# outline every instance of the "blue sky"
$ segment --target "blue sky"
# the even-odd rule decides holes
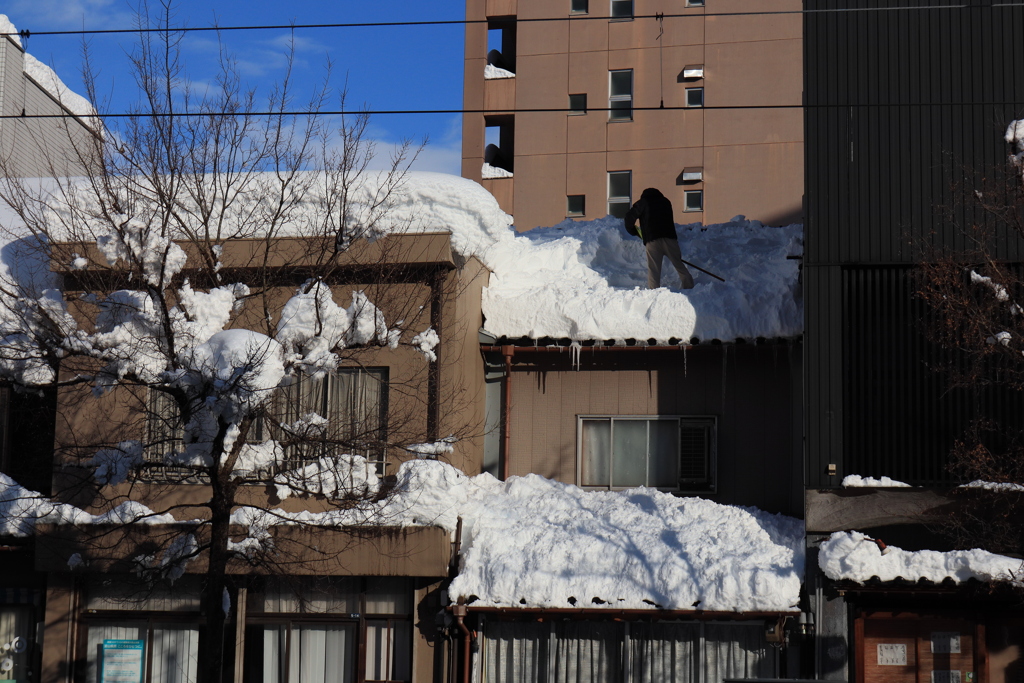
[[[335,85],[342,86],[347,74],[350,104],[366,104],[372,109],[459,109],[462,103],[463,25],[389,28],[305,29],[295,31],[297,101],[301,103],[323,77],[326,60],[332,61]],[[176,4],[178,23],[190,26],[229,26],[384,21],[461,20],[465,15],[465,0],[371,0],[294,0],[182,0]],[[4,0],[1,10],[18,28],[32,31],[119,28],[134,26],[134,3],[123,0]],[[438,170],[456,174],[460,173],[461,116],[447,115],[383,115],[372,119],[371,136],[386,143],[429,135],[430,143],[416,166],[421,170]],[[246,83],[264,90],[282,77],[291,31],[286,30],[224,31],[220,40],[235,57]],[[90,50],[98,70],[100,95],[109,98],[110,111],[123,111],[135,96],[127,56],[134,38],[131,34],[89,36]],[[53,67],[69,87],[81,93],[81,36],[32,36],[27,43],[28,51]],[[197,84],[209,81],[216,71],[217,35],[205,32],[188,34],[184,44],[188,77]]]

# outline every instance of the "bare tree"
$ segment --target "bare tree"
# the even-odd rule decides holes
[[[388,489],[365,464],[415,444],[443,453],[442,437],[463,437],[473,426],[442,425],[438,405],[458,402],[457,390],[439,387],[440,362],[436,352],[440,312],[457,292],[455,280],[441,272],[416,271],[388,215],[419,149],[407,140],[393,150],[383,172],[368,171],[375,152],[365,113],[332,119],[316,114],[331,97],[327,79],[304,105],[305,117],[287,114],[295,105],[289,73],[264,97],[244,86],[231,57],[222,50],[217,81],[200,92],[189,82],[182,56],[182,32],[174,30],[170,0],[160,0],[156,17],[143,5],[138,43],[130,58],[141,98],[126,120],[90,119],[91,135],[81,136],[68,125],[67,148],[86,173],[73,179],[58,173],[38,183],[3,174],[0,196],[18,219],[10,226],[22,249],[54,272],[0,282],[3,329],[0,370],[17,387],[58,391],[58,437],[53,495],[60,501],[122,514],[91,537],[96,549],[122,548],[146,518],[179,520],[144,533],[151,551],[124,558],[146,577],[174,575],[194,560],[206,563],[201,637],[202,676],[218,681],[225,670],[225,597],[232,561],[277,572],[302,554],[271,533],[275,521],[286,521],[274,504],[287,495],[316,495],[331,509],[358,513],[367,520],[380,513]],[[396,378],[373,371],[381,354],[403,345],[423,352],[422,366]],[[346,413],[330,413],[321,399],[329,391],[363,392]],[[181,483],[200,488],[203,496],[182,501],[156,492]],[[97,79],[85,56],[88,94],[95,102]],[[244,484],[264,482],[262,503]],[[383,382],[391,394],[386,403],[372,395]],[[237,525],[239,510],[247,510],[249,525]],[[145,499],[152,507],[141,509],[128,503]]]
[[[971,199],[970,212],[977,220],[961,228],[965,249],[926,253],[917,273],[917,294],[926,304],[925,328],[928,338],[947,354],[940,370],[948,380],[949,390],[968,396],[973,418],[950,452],[949,470],[966,487],[956,491],[961,504],[954,507],[943,530],[957,545],[1011,554],[1024,552],[1024,438],[1024,423],[1017,414],[1024,398],[1024,272],[1020,263],[1007,260],[1006,253],[1018,253],[1024,242],[1024,180],[1018,122],[1011,123],[1006,139],[1014,148],[1006,168],[987,169],[980,177],[978,186],[963,194]]]

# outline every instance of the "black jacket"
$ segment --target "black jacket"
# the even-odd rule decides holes
[[[653,240],[666,237],[675,239],[676,235],[671,202],[657,188],[648,188],[643,191],[640,198],[629,210],[624,218],[626,231],[633,235],[641,237],[645,245]],[[635,226],[639,218],[639,232]]]

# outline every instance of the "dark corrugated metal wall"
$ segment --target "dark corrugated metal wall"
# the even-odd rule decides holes
[[[934,248],[963,248],[963,239],[956,226],[983,219],[962,197],[976,187],[985,172],[1005,165],[1008,148],[1001,138],[1009,121],[1024,116],[1024,7],[994,7],[989,0],[805,0],[807,10],[881,8],[887,11],[822,12],[805,14],[805,62],[807,230],[804,269],[806,299],[807,483],[812,487],[836,486],[844,474],[887,475],[917,484],[946,481],[945,462],[951,440],[967,410],[951,396],[945,401],[943,380],[926,367],[937,359],[924,343],[916,326],[909,265]],[[1018,261],[1024,254],[1018,239],[1001,243],[998,257]],[[828,464],[836,465],[836,476],[828,476]]]

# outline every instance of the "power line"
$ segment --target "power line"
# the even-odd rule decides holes
[[[566,108],[476,109],[349,110],[287,111],[176,112],[111,113],[107,114],[84,115],[65,112],[48,114],[12,114],[0,115],[0,120],[11,119],[43,119],[90,118],[96,116],[100,118],[160,118],[235,117],[240,116],[267,117],[332,116],[382,115],[481,114],[498,116],[521,113],[556,113],[621,112],[622,108],[600,107],[589,107],[585,110]],[[1005,106],[1022,107],[1024,102],[1018,101],[971,101],[967,102],[910,102],[876,103],[726,105],[692,107],[683,105],[642,107],[637,105],[631,108],[633,112],[645,111],[765,110],[816,109],[849,109],[954,106]]]
[[[26,29],[16,32],[2,32],[0,36],[19,36],[23,38],[42,36],[88,35],[167,32],[178,33],[216,31],[323,29],[392,27],[448,26],[486,24],[493,23],[488,19],[399,21],[383,22],[353,22],[265,25],[133,28],[111,29],[85,29],[54,31],[31,31]],[[976,9],[1024,7],[1024,2],[1007,2],[981,6],[968,4],[942,5],[921,5],[897,7],[832,8],[814,9],[745,11],[741,12],[692,12],[668,14],[634,15],[624,18],[583,14],[536,18],[515,18],[499,23],[528,23],[599,20],[607,21],[614,20],[672,18],[696,18],[742,16],[805,15],[849,13],[924,11],[942,11]]]

